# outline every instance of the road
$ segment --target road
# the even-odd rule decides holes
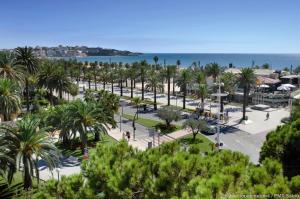
[[[228,127],[221,128],[221,132],[220,139],[223,144],[225,149],[229,149],[234,151],[238,151],[249,156],[251,162],[258,163],[260,149],[265,139],[268,132],[264,132],[255,134],[251,134],[233,127],[228,126]],[[145,137],[149,136],[149,130],[141,125],[136,124],[136,137]],[[151,111],[146,113],[140,113],[140,116],[143,117],[156,120],[160,120],[159,119],[155,112]],[[123,117],[122,128],[131,132],[132,132],[132,123]],[[123,108],[124,113],[134,115],[136,111],[136,107],[125,105]],[[200,100],[187,99],[187,108],[196,108]],[[182,99],[173,96],[171,99],[171,104],[176,105],[180,107],[182,106]],[[167,96],[164,94],[158,94],[157,102],[159,103],[166,104],[167,100]],[[214,135],[207,135],[205,136],[213,142],[216,142],[216,134]],[[130,96],[130,89],[126,88],[122,91],[124,96]],[[149,92],[145,94],[145,98],[153,99],[153,93]],[[117,87],[114,87],[114,93],[119,95],[121,90]],[[137,90],[134,90],[134,96],[141,96],[141,92]],[[107,84],[106,89],[107,91],[111,91],[111,87]],[[119,116],[116,116],[116,121],[119,121]],[[182,124],[183,120],[177,122],[178,124]],[[102,88],[101,84],[98,84],[98,88]]]

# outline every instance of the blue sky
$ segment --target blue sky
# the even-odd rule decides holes
[[[0,48],[9,48],[27,45],[55,46],[60,44],[65,45],[80,45],[97,46],[143,52],[212,53],[300,53],[300,0],[294,0],[159,0],[35,0],[10,0],[1,2],[0,23]]]

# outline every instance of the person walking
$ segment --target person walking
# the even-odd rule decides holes
[[[269,112],[267,112],[266,116],[266,120],[268,120],[270,116]]]
[[[130,139],[130,132],[128,131],[127,130],[126,135],[129,142]]]

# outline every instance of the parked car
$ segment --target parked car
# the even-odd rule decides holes
[[[208,126],[203,132],[204,134],[209,135],[214,135],[217,131],[217,127],[216,126],[208,125]]]

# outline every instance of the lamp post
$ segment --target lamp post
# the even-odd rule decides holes
[[[224,97],[228,95],[227,93],[221,93],[221,84],[224,84],[220,82],[220,78],[217,80],[219,80],[217,84],[218,84],[218,92],[211,95],[213,96],[217,96],[218,100],[218,107],[217,128],[217,136],[216,138],[218,151],[220,148],[220,123],[221,107],[221,97]]]
[[[136,118],[137,114],[137,112],[134,116],[132,124],[133,130],[133,140],[136,141],[136,137],[135,139],[136,136],[135,131],[136,130],[135,123]]]

